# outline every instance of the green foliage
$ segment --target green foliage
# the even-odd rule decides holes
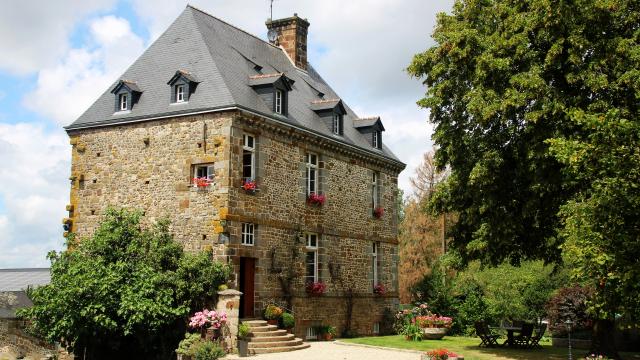
[[[282,308],[272,304],[268,304],[264,311],[264,318],[267,320],[276,320],[280,318],[282,316],[283,312]]]
[[[332,336],[336,336],[337,332],[337,330],[334,326],[328,325],[323,325],[325,326],[321,326],[318,328],[319,334],[328,334]]]
[[[20,311],[20,315],[29,320],[35,332],[49,341],[57,341],[68,349],[95,359],[116,358],[123,354],[145,358],[170,358],[185,330],[186,318],[191,311],[212,300],[218,285],[225,282],[231,270],[227,265],[214,262],[211,253],[188,254],[183,252],[182,246],[173,240],[167,221],[160,221],[149,229],[141,229],[139,212],[109,209],[103,221],[92,237],[81,241],[69,240],[69,250],[58,253],[50,252],[52,278],[50,284],[32,290],[28,293],[35,306]]]
[[[195,357],[194,355],[195,360],[216,360],[225,356],[226,356],[226,352],[217,343],[210,341],[202,341],[196,348],[195,353]]]
[[[415,324],[408,324],[402,328],[401,335],[402,335],[409,339],[413,341],[422,341],[423,331],[420,327]]]
[[[195,349],[197,345],[202,340],[200,334],[196,333],[185,333],[184,339],[180,341],[176,353],[181,355],[188,356],[195,356]]]
[[[246,338],[250,332],[250,328],[248,324],[244,323],[240,323],[238,327],[238,337],[242,338]]]
[[[295,325],[295,319],[293,315],[289,313],[285,312],[281,315],[281,319],[282,327],[286,329],[290,329],[294,327]]]

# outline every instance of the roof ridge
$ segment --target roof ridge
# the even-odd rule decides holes
[[[262,42],[271,46],[277,49],[283,50],[281,48],[269,42],[264,40],[256,35],[253,34],[247,31],[227,22],[205,11],[190,4],[187,4],[187,7],[202,13],[221,22],[222,23],[242,32],[248,35],[257,39]]]

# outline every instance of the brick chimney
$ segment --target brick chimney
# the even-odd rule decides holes
[[[309,22],[305,19],[300,18],[294,13],[293,17],[275,20],[267,20],[266,25],[269,30],[274,29],[277,34],[275,41],[270,42],[277,46],[282,46],[288,55],[297,67],[307,71],[307,37]]]

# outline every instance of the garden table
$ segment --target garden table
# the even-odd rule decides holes
[[[510,347],[514,345],[514,332],[522,332],[522,326],[507,326],[503,327],[499,327],[502,329],[507,331],[507,339],[503,345],[506,345]]]

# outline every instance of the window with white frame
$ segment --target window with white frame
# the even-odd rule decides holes
[[[212,181],[214,180],[214,165],[212,164],[199,164],[194,166],[194,178],[199,179],[205,179],[211,182]]]
[[[242,170],[242,176],[244,182],[251,181],[255,181],[255,139],[253,135],[244,134],[243,137],[243,147]]]
[[[380,324],[381,323],[377,322],[373,324],[373,334],[379,334],[380,332]]]
[[[276,89],[275,94],[275,112],[279,114],[282,114],[283,112],[283,96],[284,94],[282,90],[278,89]]]
[[[339,135],[341,134],[342,126],[342,115],[337,113],[334,113],[333,116],[333,133],[337,135]]]
[[[317,327],[311,326],[307,328],[306,335],[306,339],[309,340],[315,340],[317,339],[317,335],[316,328]]]
[[[372,245],[372,262],[373,282],[373,286],[379,285],[378,284],[378,257],[379,243],[377,242],[373,242]]]
[[[176,97],[175,101],[178,102],[184,102],[185,100],[185,86],[182,84],[178,85],[176,85],[175,90]]]
[[[381,132],[379,131],[374,131],[373,133],[372,144],[374,148],[379,149],[381,148]]]
[[[242,245],[253,246],[255,243],[255,225],[252,223],[242,223],[242,232],[241,243]]]
[[[377,172],[373,172],[372,175],[371,190],[371,194],[372,206],[374,210],[378,207],[379,199],[379,188],[378,183],[379,175]]]
[[[128,94],[124,93],[119,95],[119,109],[120,111],[124,111],[128,110]]]
[[[319,281],[318,270],[318,235],[310,233],[306,235],[306,263],[305,278],[305,282],[314,282],[314,283]]]
[[[307,153],[306,158],[306,169],[307,173],[306,175],[307,179],[306,190],[308,197],[312,193],[318,193],[318,158],[317,154],[311,153]]]

